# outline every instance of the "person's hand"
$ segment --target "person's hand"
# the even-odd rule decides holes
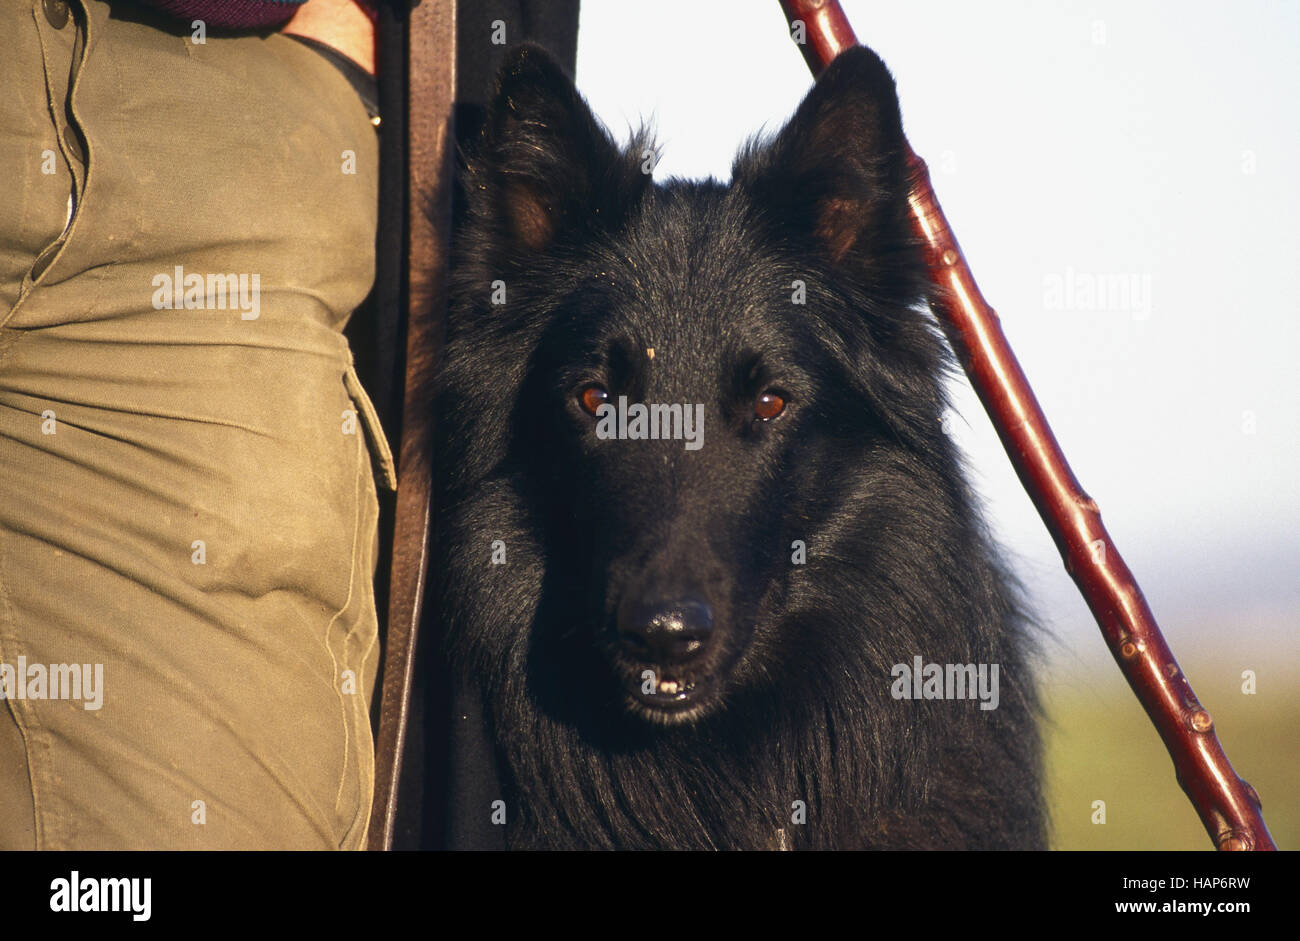
[[[350,58],[372,75],[376,74],[375,37],[375,26],[372,13],[355,0],[307,0],[281,31],[302,36],[327,44]]]

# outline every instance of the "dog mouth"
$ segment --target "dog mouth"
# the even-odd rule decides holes
[[[712,677],[698,676],[691,677],[648,669],[629,678],[626,685],[626,691],[634,711],[652,719],[669,723],[684,720],[700,710],[714,688],[715,683]]]

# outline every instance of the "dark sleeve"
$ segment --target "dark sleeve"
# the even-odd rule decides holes
[[[260,29],[278,26],[288,21],[307,0],[136,0],[140,5],[152,7],[162,12],[186,21],[201,20],[210,28],[223,29]]]

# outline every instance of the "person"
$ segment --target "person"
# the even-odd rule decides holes
[[[395,487],[392,459],[373,408],[356,377],[343,327],[372,287],[377,209],[377,140],[356,72],[374,72],[370,16],[351,0],[113,3],[96,0],[18,0],[0,6],[0,66],[8,93],[0,99],[0,160],[13,194],[0,205],[0,849],[356,849],[365,845],[375,764],[369,715],[379,653],[373,577],[377,550],[377,486]],[[291,13],[303,42],[274,30]],[[257,23],[222,18],[270,15]]]

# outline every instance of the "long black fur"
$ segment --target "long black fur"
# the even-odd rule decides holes
[[[453,667],[478,685],[501,769],[507,845],[518,848],[1040,848],[1045,840],[1029,630],[941,426],[948,353],[924,304],[928,289],[920,250],[909,230],[904,142],[893,80],[874,52],[854,48],[832,63],[782,132],[741,150],[729,186],[714,181],[655,184],[643,170],[651,147],[643,135],[620,151],[557,66],[539,48],[523,46],[510,55],[481,136],[461,166],[450,319],[438,400],[439,562],[436,593]],[[667,725],[629,707],[615,627],[623,600],[687,585],[713,603],[718,637],[708,663],[721,679],[718,695],[694,721]],[[633,401],[705,403],[705,446],[688,452],[681,441],[598,441],[575,397],[593,379]],[[926,662],[1000,664],[1000,706],[985,712],[973,701],[899,701],[890,695],[892,665]],[[767,423],[753,421],[752,397],[773,386],[788,397],[786,413]],[[795,540],[806,543],[807,564],[791,564]],[[506,564],[491,564],[494,540],[505,544]],[[791,303],[796,280],[806,284],[806,304]],[[505,283],[506,304],[491,303],[495,281]],[[806,805],[806,823],[793,822],[795,801]]]

